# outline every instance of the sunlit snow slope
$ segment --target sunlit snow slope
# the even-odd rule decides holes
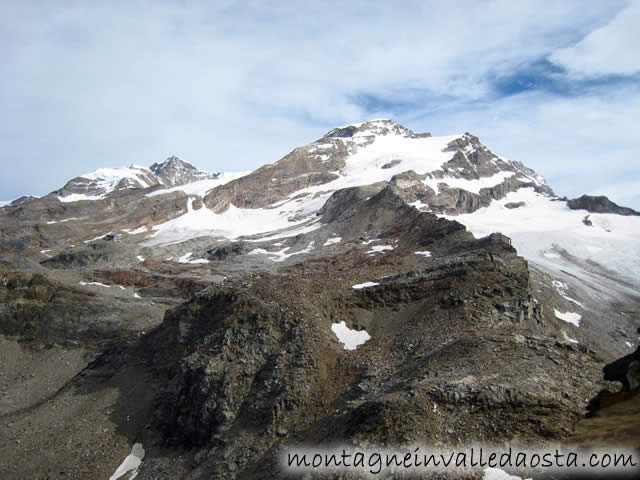
[[[289,236],[320,226],[314,215],[332,194],[340,189],[376,184],[386,184],[398,176],[408,172],[415,177],[411,186],[413,190],[421,190],[422,199],[442,203],[448,201],[452,209],[457,208],[451,191],[463,190],[474,194],[511,182],[533,184],[541,184],[542,179],[533,172],[514,162],[508,162],[491,153],[469,134],[433,137],[428,134],[417,134],[389,120],[377,120],[333,130],[320,140],[296,150],[298,165],[292,166],[290,156],[245,176],[242,183],[229,182],[233,187],[219,195],[225,203],[225,195],[245,198],[251,194],[260,204],[260,192],[268,193],[276,187],[287,191],[271,203],[245,209],[231,199],[222,210],[215,213],[209,210],[189,211],[184,216],[154,227],[154,236],[147,244],[152,245],[175,243],[199,236],[214,236],[232,238],[268,233],[279,229],[290,229]],[[327,176],[328,180],[322,183],[305,186],[302,177],[309,176],[310,172]],[[483,164],[473,159],[473,154],[481,150],[488,160]],[[272,177],[264,179],[264,169],[269,167]],[[160,190],[150,195],[161,195],[171,190]],[[428,208],[430,204],[420,201],[416,205]],[[300,185],[300,188],[286,189],[289,184]],[[408,183],[401,180],[398,185],[401,189]],[[294,171],[288,177],[281,172]],[[216,189],[208,195],[215,197]]]
[[[522,188],[491,204],[472,213],[450,217],[464,224],[477,238],[498,231],[510,236],[520,255],[552,271],[565,271],[579,277],[592,273],[605,274],[607,270],[617,273],[636,286],[640,285],[640,217],[590,213],[584,210],[570,210],[565,201],[536,193],[530,188]],[[510,209],[504,205],[515,202],[525,202],[522,207]],[[592,226],[582,222],[587,215]]]

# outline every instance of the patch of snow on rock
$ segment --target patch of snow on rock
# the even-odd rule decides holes
[[[360,289],[377,286],[380,285],[379,283],[375,282],[365,282],[365,283],[353,285],[352,288],[355,289]]]
[[[369,250],[366,253],[373,255],[373,254],[378,253],[389,250],[393,250],[394,248],[393,246],[387,245],[381,245],[377,246],[374,246]]]
[[[584,305],[576,300],[570,297],[565,293],[568,288],[567,284],[559,281],[555,279],[552,283],[560,296],[584,309]]]
[[[554,313],[557,318],[566,322],[574,325],[578,327],[580,326],[581,315],[577,313],[573,312],[561,312],[554,308]]]
[[[342,241],[341,237],[333,237],[333,238],[326,239],[328,240],[322,245],[324,246],[328,246],[334,244],[340,243]]]
[[[146,226],[141,226],[141,227],[134,229],[123,229],[121,230],[131,235],[134,235],[146,232],[148,229],[148,227]]]
[[[281,262],[295,255],[311,252],[314,248],[315,242],[311,241],[305,249],[295,252],[287,253],[291,247],[286,247],[282,250],[271,252],[261,248],[254,249],[247,253],[247,255],[256,255],[261,254],[270,256],[272,261]]]
[[[140,466],[145,455],[145,451],[143,447],[142,443],[135,443],[132,448],[130,453],[116,470],[109,480],[119,480],[124,479],[131,480],[136,477]]]
[[[80,280],[79,285],[84,286],[100,286],[102,287],[109,288],[112,286],[97,282],[87,282],[81,281]]]
[[[359,346],[363,344],[371,338],[369,334],[364,330],[360,331],[353,329],[349,329],[344,321],[332,324],[331,329],[337,337],[340,342],[344,344],[344,350],[354,350]]]
[[[179,263],[198,264],[208,263],[210,262],[206,259],[191,259],[192,253],[193,252],[189,252],[179,258],[178,261]]]

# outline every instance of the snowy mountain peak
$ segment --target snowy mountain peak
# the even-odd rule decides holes
[[[150,170],[157,175],[161,183],[170,186],[177,186],[201,180],[218,178],[219,173],[212,173],[199,170],[196,167],[176,156],[170,156],[164,162],[151,165]]]
[[[173,155],[168,157],[165,161],[161,162],[157,162],[150,166],[151,171],[157,174],[168,168],[176,168],[195,169],[195,167],[189,163],[184,161],[178,156]]]
[[[108,168],[101,168],[93,172],[87,173],[75,178],[70,181],[62,188],[56,192],[60,201],[67,202],[85,200],[95,200],[103,198],[112,192],[131,188],[147,188],[159,184],[160,182],[156,175],[147,168],[142,166],[132,165],[128,167]]]
[[[128,167],[108,168],[101,168],[89,173],[81,175],[71,180],[62,188],[54,192],[62,202],[69,202],[87,200],[99,200],[114,192],[128,189],[145,188],[161,185],[172,187],[189,184],[203,180],[213,180],[219,178],[220,174],[207,172],[199,170],[191,164],[175,156],[171,156],[161,163],[155,163],[149,168],[132,164]]]
[[[324,139],[337,138],[365,137],[370,136],[398,135],[413,138],[425,138],[432,135],[429,133],[416,133],[390,119],[377,119],[365,122],[352,124],[342,127],[335,128],[329,132],[323,137]]]

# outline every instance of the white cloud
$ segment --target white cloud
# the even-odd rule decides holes
[[[640,12],[640,0],[636,0],[620,12],[607,24],[590,32],[585,38],[575,45],[558,50],[550,56],[550,60],[563,66],[573,73],[586,76],[616,75],[629,75],[640,72]]]
[[[152,163],[174,153],[199,166],[210,170],[244,170],[275,161],[297,146],[314,140],[336,125],[392,115],[395,103],[424,101],[431,122],[421,126],[414,111],[406,115],[407,126],[440,134],[469,130],[482,134],[490,147],[529,162],[528,149],[546,161],[556,145],[561,154],[573,143],[589,151],[595,138],[566,127],[573,108],[588,114],[579,104],[565,106],[545,96],[502,100],[481,112],[468,106],[488,99],[492,91],[491,78],[515,72],[522,65],[586,38],[593,29],[610,23],[627,2],[552,2],[497,0],[493,2],[374,2],[356,0],[352,2],[192,3],[136,1],[115,4],[2,2],[0,13],[9,20],[0,36],[0,107],[4,114],[0,124],[0,140],[3,146],[2,167],[17,160],[32,167],[29,171],[6,167],[0,186],[3,199],[26,193],[41,194],[58,187],[74,175],[100,167]],[[594,100],[594,112],[605,115],[622,114],[612,125],[620,125],[636,113],[617,101],[612,111],[608,102]],[[618,163],[630,158],[625,144],[613,142]],[[385,100],[385,104],[366,106],[359,101],[368,95]],[[607,143],[603,138],[595,149],[604,149]],[[514,137],[503,140],[501,130]],[[526,122],[530,110],[535,118]]]

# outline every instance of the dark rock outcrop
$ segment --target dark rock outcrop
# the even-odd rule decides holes
[[[620,206],[610,200],[605,196],[596,196],[582,195],[581,197],[574,199],[568,200],[567,204],[570,208],[575,210],[582,209],[594,213],[610,213],[627,216],[638,216],[640,213],[630,208]]]
[[[635,392],[640,391],[640,346],[634,352],[613,362],[606,365],[603,370],[605,380],[614,381],[620,381],[623,385],[623,391],[628,391]]]

